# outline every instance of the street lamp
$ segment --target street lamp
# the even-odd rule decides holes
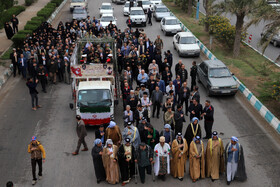
[[[197,4],[196,15],[196,19],[199,20],[199,3],[200,5],[199,0],[197,0]]]

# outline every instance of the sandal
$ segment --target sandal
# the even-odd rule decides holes
[[[37,110],[35,106],[34,108],[31,109],[35,111]]]

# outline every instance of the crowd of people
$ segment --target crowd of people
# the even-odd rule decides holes
[[[165,53],[162,61],[163,40],[158,35],[154,42],[145,34],[144,30],[138,29],[126,28],[123,32],[111,23],[104,29],[97,19],[88,17],[86,20],[78,22],[74,20],[63,25],[62,21],[55,30],[49,23],[44,23],[30,36],[25,41],[23,50],[16,48],[10,56],[14,65],[14,77],[17,70],[26,78],[26,73],[30,76],[29,81],[33,80],[32,84],[35,88],[39,79],[44,92],[46,81],[55,84],[57,76],[60,81],[70,82],[70,67],[69,61],[78,38],[87,35],[93,37],[110,37],[115,39],[117,50],[117,62],[120,75],[121,95],[123,102],[123,112],[124,128],[122,132],[113,119],[107,127],[101,125],[97,131],[92,154],[97,182],[105,180],[111,184],[119,183],[121,178],[122,185],[129,183],[132,177],[139,174],[141,182],[145,183],[145,173],[150,174],[164,180],[166,175],[170,173],[174,177],[182,181],[186,170],[186,162],[189,157],[189,172],[193,182],[209,176],[213,181],[219,179],[219,174],[224,172],[224,160],[227,167],[227,180],[228,184],[234,179],[246,180],[243,150],[236,137],[232,137],[230,142],[224,149],[222,140],[216,131],[212,132],[212,128],[214,120],[214,108],[207,99],[203,108],[200,102],[199,88],[196,84],[196,64],[194,60],[189,74],[181,60],[175,65],[175,76],[172,72],[173,64],[172,54],[168,49]],[[107,63],[110,58],[110,45],[101,45],[86,45],[83,50],[82,63]],[[85,125],[78,114],[77,118],[77,134],[79,138],[77,149],[71,154],[78,155],[82,143],[84,147],[83,151],[89,151],[85,139],[87,135]],[[159,133],[151,123],[151,118],[158,118],[163,111],[163,127]],[[205,149],[201,136],[202,132],[199,122],[204,118],[205,137],[208,141]],[[190,116],[190,122],[183,136],[183,124],[187,122],[185,116]],[[188,76],[191,76],[191,88],[188,87]],[[36,108],[33,103],[32,108]]]

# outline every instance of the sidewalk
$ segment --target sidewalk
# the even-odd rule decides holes
[[[50,0],[38,0],[38,1],[31,5],[32,6],[27,7],[25,11],[19,14],[17,17],[19,21],[19,30],[23,30],[24,27],[27,22],[28,21],[33,17],[37,15],[37,12],[43,8]],[[1,29],[0,32],[0,39],[1,43],[0,48],[0,55],[2,55],[13,43],[12,41],[7,39],[6,34],[4,29]],[[24,0],[19,0],[19,1],[18,5],[22,5],[24,4]]]

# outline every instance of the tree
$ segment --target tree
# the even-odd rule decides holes
[[[191,16],[193,11],[192,7],[193,3],[193,0],[188,0],[188,4],[187,15],[190,17]]]
[[[265,3],[266,5],[266,0],[223,0],[225,1],[219,3],[216,7],[220,13],[228,13],[232,14],[236,16],[235,31],[235,37],[233,49],[233,55],[234,57],[238,57],[240,52],[240,45],[242,37],[242,33],[246,31],[248,27],[248,26],[252,24],[252,17],[255,21],[255,23],[260,22],[261,18],[257,16],[262,9],[263,11],[263,7]],[[244,19],[245,17],[250,18],[249,22],[244,25]]]
[[[214,4],[215,0],[203,0],[203,6],[206,12],[206,20],[211,16],[215,14],[216,13]],[[205,31],[208,32],[209,30],[209,25],[206,21],[205,26]]]

